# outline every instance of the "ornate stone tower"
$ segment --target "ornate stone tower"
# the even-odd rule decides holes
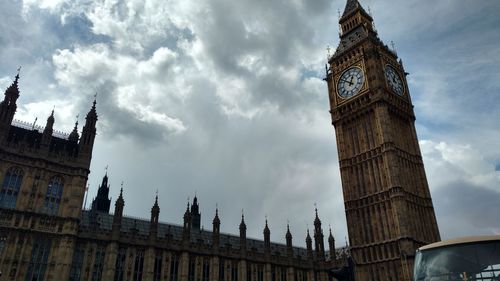
[[[415,116],[403,65],[394,50],[389,49],[379,38],[373,24],[373,19],[356,0],[348,0],[343,14],[339,23],[341,28],[340,43],[336,51],[329,59],[326,77],[328,86],[332,120],[336,133],[343,191],[351,250],[356,266],[356,280],[410,280],[412,271],[415,250],[420,246],[440,240],[439,233],[414,124]]]
[[[55,117],[52,111],[44,127],[14,119],[20,94],[18,86],[20,78],[18,73],[10,87],[5,91],[3,101],[0,101],[0,268],[1,273],[0,280],[45,280],[68,280],[72,260],[73,250],[77,242],[78,228],[82,212],[82,208],[96,131],[97,114],[95,101],[87,116],[85,125],[80,139],[77,125],[71,134],[65,134],[54,130]]]

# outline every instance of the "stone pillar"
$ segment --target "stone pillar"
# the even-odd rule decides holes
[[[294,276],[295,278],[295,269],[292,267],[288,267],[287,270],[287,281],[295,281]]]
[[[238,281],[249,281],[251,280],[247,280],[247,264],[245,260],[240,260],[240,262],[238,264]]]
[[[210,281],[219,281],[219,259],[217,256],[213,256],[210,260]]]
[[[55,262],[55,268],[52,274],[55,280],[68,280],[72,262],[74,252],[76,243],[73,238],[62,238],[57,240],[53,240],[52,243],[57,245],[53,248],[54,252],[50,254]]]
[[[114,242],[107,245],[104,263],[102,276],[102,280],[113,280],[114,276],[117,256],[118,250],[118,246],[116,242]]]
[[[264,280],[265,281],[272,281],[272,280],[271,264],[270,263],[266,263],[265,267]]]
[[[144,272],[142,280],[144,281],[148,281],[153,280],[154,273],[155,253],[155,249],[151,247],[147,249],[146,249],[145,253],[143,269],[144,269]]]
[[[180,257],[179,263],[178,280],[179,281],[188,281],[189,267],[189,253],[187,252],[183,252]]]

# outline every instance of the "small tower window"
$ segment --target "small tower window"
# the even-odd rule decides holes
[[[0,191],[0,207],[12,209],[16,207],[17,196],[18,196],[21,186],[23,177],[23,172],[20,168],[16,167],[11,167],[7,172],[4,179],[2,187]]]
[[[47,188],[47,192],[45,197],[44,208],[44,212],[51,215],[57,215],[59,208],[63,191],[63,187],[64,187],[63,181],[61,177],[56,176],[51,179],[49,183]]]

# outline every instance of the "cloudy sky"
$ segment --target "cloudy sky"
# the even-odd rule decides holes
[[[334,131],[330,121],[326,86],[323,80],[327,44],[334,48],[338,43],[338,10],[344,10],[345,0],[91,0],[81,1],[59,0],[0,0],[0,88],[5,89],[11,82],[18,66],[22,65],[18,119],[33,121],[37,116],[42,124],[55,105],[56,129],[69,132],[78,113],[81,126],[96,91],[99,117],[98,132],[91,169],[89,205],[108,164],[113,202],[123,181],[127,215],[148,218],[155,191],[159,190],[162,222],[181,223],[186,201],[196,193],[201,203],[202,225],[210,229],[215,207],[218,203],[224,232],[237,233],[241,210],[245,213],[249,236],[261,239],[266,214],[274,241],[283,242],[288,219],[296,245],[304,245],[306,227],[312,225],[315,202],[326,231],[330,223],[339,244],[344,244],[347,236]],[[409,0],[403,1],[363,0],[362,4],[371,11],[381,38],[386,42],[394,41],[407,70],[417,118],[416,124],[442,238],[449,238],[463,235],[500,233],[500,125],[500,0]]]

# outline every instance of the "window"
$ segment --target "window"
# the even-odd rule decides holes
[[[23,172],[20,168],[16,167],[12,167],[6,173],[2,187],[0,191],[0,207],[6,208],[10,208],[12,209],[16,207],[17,196],[20,190],[21,185],[23,177]]]
[[[51,245],[51,241],[47,239],[43,238],[38,238],[34,243],[32,251],[31,258],[28,268],[25,280],[28,281],[43,281],[45,272],[47,267],[47,263]]]
[[[124,273],[126,254],[126,249],[122,247],[119,247],[116,260],[115,267],[114,281],[123,281],[124,277]]]
[[[178,279],[178,274],[179,258],[177,255],[173,254],[171,259],[170,274],[170,281],[177,281]]]
[[[281,269],[280,267],[281,277],[281,281],[287,281],[286,274],[286,269],[282,267]]]
[[[257,267],[257,281],[264,281],[264,265],[260,264]]]
[[[195,277],[195,257],[189,257],[188,277],[188,281],[194,281]]]
[[[224,265],[225,263],[223,259],[220,259],[219,264],[219,281],[224,281],[225,279],[225,269]]]
[[[105,254],[105,250],[103,246],[99,246],[96,250],[95,260],[93,268],[92,279],[92,281],[101,281]]]
[[[231,281],[238,281],[238,266],[237,262],[233,262],[231,265]]]
[[[203,262],[203,272],[202,281],[209,281],[210,277],[210,266],[209,259],[204,259]]]
[[[47,188],[47,192],[45,197],[44,208],[44,212],[51,215],[57,215],[59,208],[63,191],[63,182],[62,178],[57,176],[58,177],[53,177],[50,181]]]
[[[252,268],[253,268],[251,264],[248,264],[246,272],[247,274],[247,281],[252,281]]]
[[[141,281],[142,279],[143,270],[144,254],[144,249],[138,249],[136,253],[134,269],[134,273],[133,280],[136,281]]]
[[[73,255],[72,265],[70,270],[70,274],[69,281],[79,281],[81,277],[81,272],[85,251],[82,245],[77,245],[77,246]]]
[[[157,251],[156,253],[154,267],[154,272],[153,280],[155,281],[159,281],[161,280],[162,262],[162,253],[161,251]]]

